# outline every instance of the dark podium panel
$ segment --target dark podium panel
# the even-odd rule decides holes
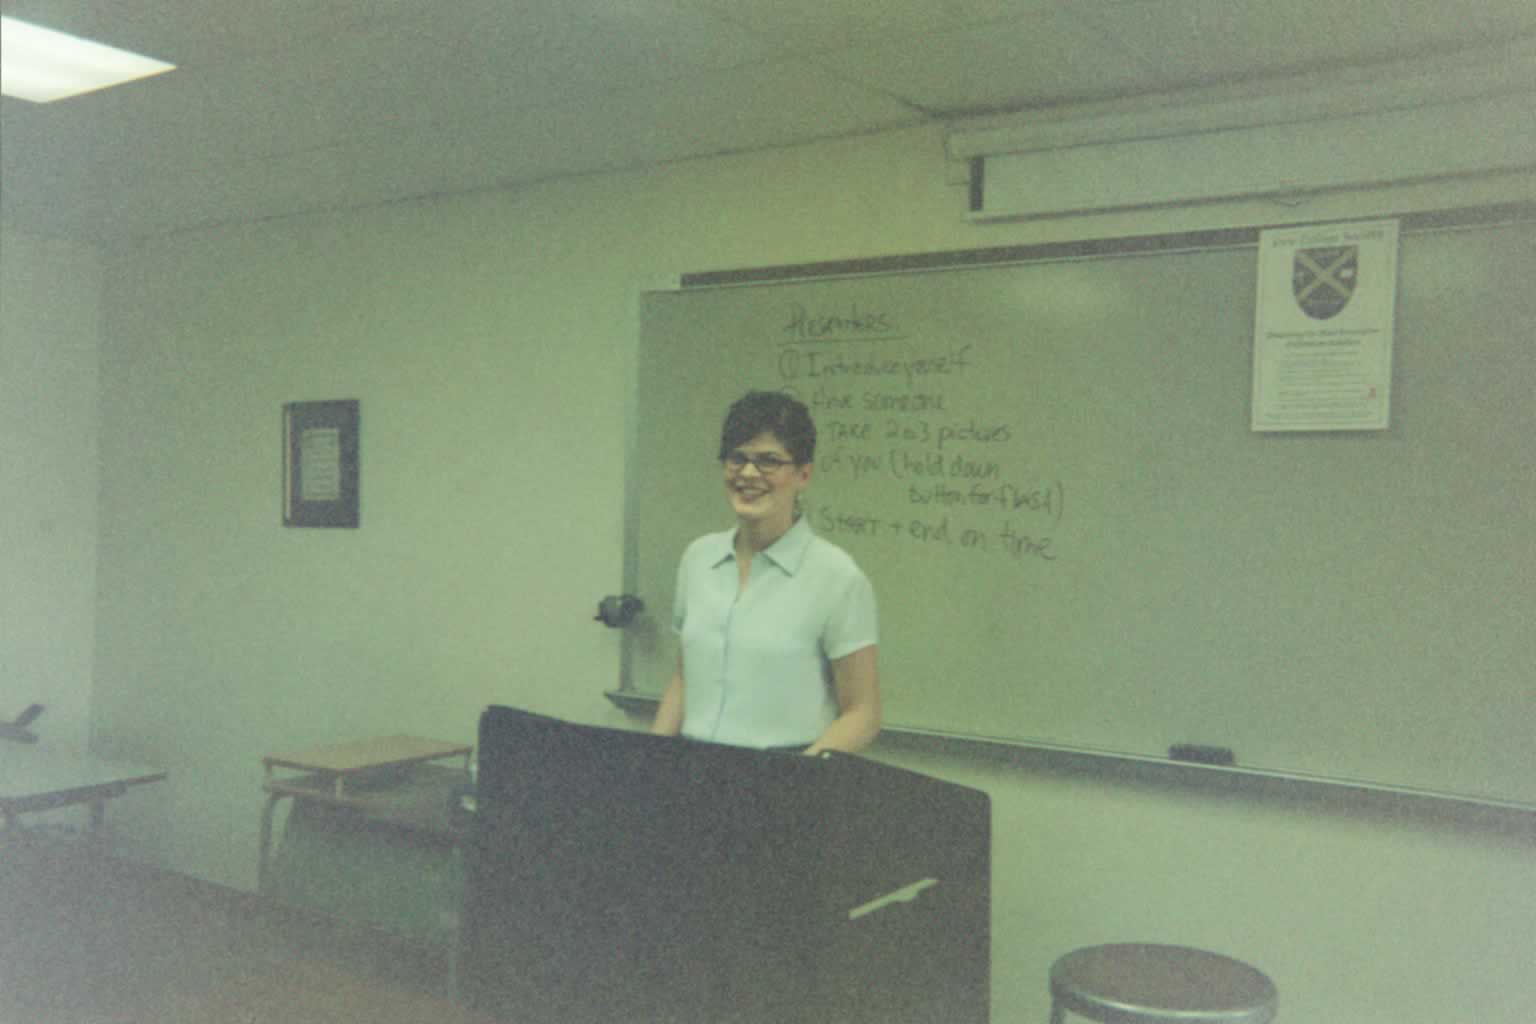
[[[814,1020],[837,1024],[985,1024],[989,1013],[990,803],[985,793],[854,757],[765,753],[572,724],[493,706],[481,718],[476,822],[469,866],[461,971],[465,995],[474,1006],[525,1024],[787,1024]]]

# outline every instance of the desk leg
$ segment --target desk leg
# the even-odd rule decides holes
[[[105,844],[105,833],[104,826],[107,800],[122,796],[129,788],[123,783],[115,783],[108,786],[99,788],[89,800],[89,814],[86,838],[88,844],[92,849],[101,850]]]
[[[448,998],[452,1001],[459,1002],[461,998],[460,983],[460,966],[462,939],[457,929],[450,941],[448,952],[447,973],[446,985]]]
[[[263,893],[266,889],[266,881],[272,836],[272,830],[275,807],[278,801],[283,798],[283,794],[269,794],[264,808],[261,821],[257,893]]]
[[[466,858],[462,840],[454,843],[450,854],[452,863],[461,882],[447,952],[447,995],[450,1000],[458,1003],[461,999],[460,973],[463,943],[463,933],[465,920],[464,895],[468,882],[466,872]]]
[[[102,841],[106,801],[107,797],[102,796],[90,801],[87,840],[92,847],[99,848]]]

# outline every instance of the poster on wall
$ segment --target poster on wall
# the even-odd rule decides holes
[[[1395,219],[1266,230],[1260,233],[1253,371],[1252,430],[1259,431],[1383,430],[1389,425],[1399,226]]]
[[[283,524],[289,527],[359,527],[359,401],[343,400],[286,403],[283,407]]]

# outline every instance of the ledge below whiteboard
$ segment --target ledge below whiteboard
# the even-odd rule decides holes
[[[877,747],[919,753],[963,753],[1032,767],[1081,771],[1128,780],[1172,782],[1248,795],[1266,794],[1283,789],[1294,795],[1299,786],[1321,798],[1349,801],[1357,811],[1370,801],[1414,806],[1431,816],[1465,819],[1511,818],[1536,841],[1536,805],[1463,794],[1446,793],[1396,785],[1234,765],[1212,765],[1154,756],[1029,740],[977,736],[899,726],[885,726],[876,741]],[[608,690],[604,696],[617,707],[632,715],[652,715],[661,698],[636,691]]]

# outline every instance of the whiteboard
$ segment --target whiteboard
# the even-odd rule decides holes
[[[818,534],[848,549],[874,581],[881,612],[880,661],[888,727],[1162,758],[1175,743],[1230,747],[1240,766],[1536,805],[1536,287],[1536,228],[1528,223],[1405,233],[1401,241],[1391,427],[1381,432],[1278,435],[1250,430],[1256,258],[1254,245],[1119,254],[650,293],[643,297],[630,461],[626,583],[648,609],[626,636],[624,688],[659,694],[676,659],[669,618],[677,559],[691,538],[732,524],[715,455],[727,404],[749,388],[790,390],[810,406],[821,436],[805,510]]]

